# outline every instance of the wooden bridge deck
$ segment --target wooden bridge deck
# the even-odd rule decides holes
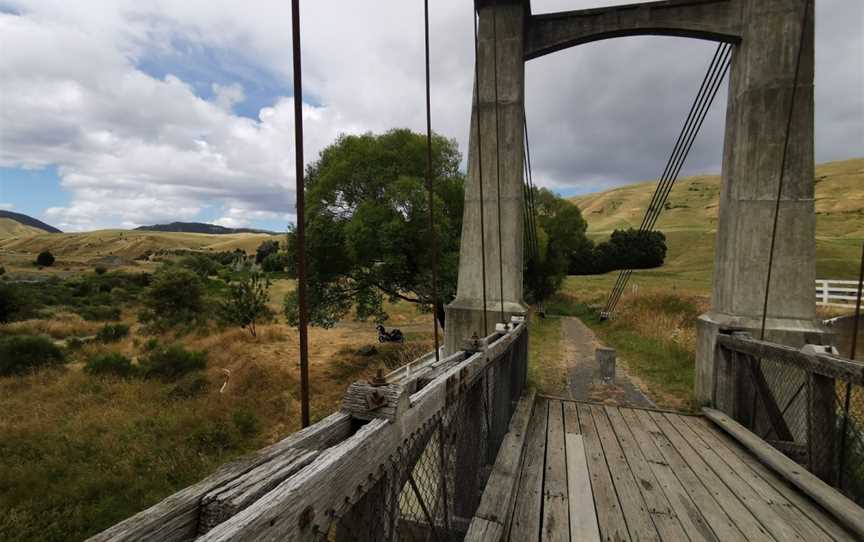
[[[538,397],[525,437],[524,454],[510,526],[510,540],[670,540],[743,540],[810,541],[855,540],[833,517],[703,417],[564,401]]]

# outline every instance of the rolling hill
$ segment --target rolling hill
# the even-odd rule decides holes
[[[817,219],[817,274],[819,278],[856,279],[862,240],[864,240],[864,157],[817,165],[815,195]],[[657,228],[666,233],[668,249],[666,264],[656,271],[639,273],[644,276],[657,273],[674,274],[682,278],[691,277],[701,284],[707,284],[712,269],[721,177],[705,175],[679,179],[670,194],[665,208],[658,221]],[[569,198],[581,208],[588,225],[589,236],[601,240],[615,229],[632,227],[638,228],[658,181],[650,181],[628,185],[607,191]]]
[[[276,234],[274,232],[263,230],[247,228],[229,228],[213,224],[194,222],[171,222],[173,223],[138,227],[134,230],[143,231],[163,232],[186,233],[197,233],[221,235],[227,235],[243,233],[266,234]]]
[[[63,233],[59,229],[49,225],[39,220],[24,214],[4,210],[0,210],[0,237],[6,237],[10,235],[25,235],[29,232],[42,233]]]

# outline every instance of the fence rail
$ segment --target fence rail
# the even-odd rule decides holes
[[[841,280],[819,279],[815,281],[816,287],[815,292],[817,305],[837,307],[854,307],[857,297],[858,281],[852,280]]]
[[[438,361],[430,354],[414,362],[409,370],[394,371],[385,382],[354,382],[344,396],[341,411],[254,456],[225,467],[216,474],[94,537],[91,541],[120,540],[326,540],[333,542],[395,540],[459,540],[466,533],[527,378],[527,323],[515,320],[503,330],[466,344],[466,349]]]
[[[864,504],[864,364],[834,355],[825,347],[809,345],[799,349],[753,339],[747,332],[718,336],[713,398],[714,406],[859,504]]]

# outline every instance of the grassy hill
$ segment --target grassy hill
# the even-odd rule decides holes
[[[656,226],[667,235],[669,253],[666,265],[655,271],[640,271],[638,275],[649,280],[654,276],[674,276],[700,289],[708,286],[712,269],[720,187],[720,176],[696,176],[678,179]],[[821,278],[856,279],[861,240],[864,239],[864,157],[822,164],[816,167],[817,257],[817,275]],[[570,198],[581,208],[589,226],[589,235],[595,238],[603,238],[616,228],[638,227],[656,187],[657,180],[629,185],[603,192]]]
[[[32,226],[25,225],[13,219],[0,217],[0,238],[19,237],[30,236],[44,234],[45,231]]]

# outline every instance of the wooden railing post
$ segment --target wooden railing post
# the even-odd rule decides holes
[[[815,373],[810,373],[810,391],[808,444],[810,460],[810,470],[825,482],[831,484],[835,482],[835,455],[837,435],[837,424],[835,404],[835,379]]]

